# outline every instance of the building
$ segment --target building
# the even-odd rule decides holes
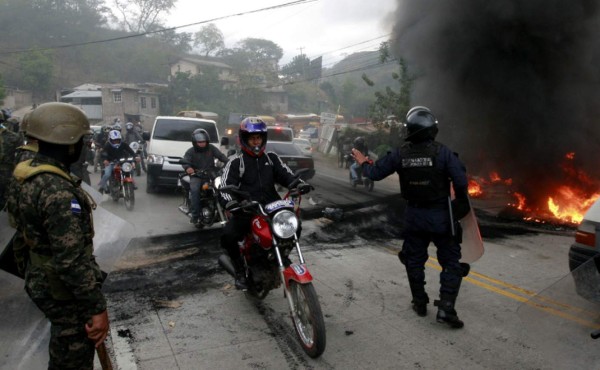
[[[2,106],[3,108],[7,108],[12,110],[16,110],[22,108],[26,106],[31,106],[33,103],[32,96],[32,92],[25,90],[21,90],[17,88],[6,86],[4,86],[5,91],[5,95]]]
[[[73,104],[81,108],[86,114],[92,124],[110,124],[117,118],[123,123],[140,121],[146,130],[151,130],[155,117],[159,115],[160,109],[158,88],[166,86],[155,84],[132,84],[122,83],[120,84],[84,84],[63,92],[60,96],[60,101]]]
[[[173,76],[177,73],[188,73],[192,76],[202,73],[209,68],[216,69],[219,80],[224,84],[224,89],[237,83],[238,79],[233,72],[233,68],[230,66],[215,59],[216,58],[193,56],[187,56],[176,61],[175,63],[171,64],[171,76]]]

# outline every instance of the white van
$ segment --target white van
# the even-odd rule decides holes
[[[177,186],[178,174],[184,171],[182,167],[178,162],[192,145],[192,140],[191,135],[194,130],[201,128],[207,131],[212,145],[227,145],[227,142],[221,143],[216,123],[215,121],[206,119],[176,116],[158,116],[155,120],[147,149],[148,156],[147,165],[147,185],[146,192],[153,193],[160,187],[165,187],[174,188]],[[227,141],[225,137],[223,140]]]

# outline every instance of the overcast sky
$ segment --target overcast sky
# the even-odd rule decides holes
[[[348,54],[359,51],[376,50],[381,42],[386,40],[391,31],[390,15],[395,10],[396,0],[320,0],[273,10],[268,10],[246,15],[232,16],[234,15],[288,3],[294,0],[213,0],[209,1],[189,0],[178,0],[175,8],[165,19],[167,25],[173,27],[229,16],[231,17],[212,22],[222,31],[227,47],[233,47],[236,42],[246,38],[258,38],[270,40],[282,47],[284,54],[280,64],[285,64],[301,52],[311,59],[323,55],[323,66],[327,68]],[[202,24],[179,29],[180,32],[196,32],[204,25]]]

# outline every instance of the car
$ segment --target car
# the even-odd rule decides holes
[[[296,145],[292,142],[273,142],[268,139],[266,146],[266,152],[276,152],[282,160],[294,173],[301,169],[309,169],[301,175],[301,178],[305,180],[311,179],[315,175],[314,162],[312,157],[304,155]]]
[[[576,290],[579,295],[587,299],[598,299],[598,291],[600,288],[600,277],[597,271],[588,268],[582,269],[577,269],[582,265],[594,258],[600,258],[600,197],[588,210],[585,214],[577,229],[575,236],[575,241],[570,247],[568,255],[569,265],[569,269],[573,274]]]
[[[267,126],[268,134],[268,141],[287,142],[292,142],[294,137],[293,131],[290,127],[276,126]]]
[[[308,156],[312,156],[313,152],[312,144],[308,139],[298,138],[293,138],[293,143],[300,149],[301,153]]]

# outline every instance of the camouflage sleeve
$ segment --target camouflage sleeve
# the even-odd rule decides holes
[[[92,227],[89,215],[85,213],[85,208],[79,202],[72,191],[53,184],[49,184],[42,192],[40,199],[45,199],[42,205],[44,216],[44,227],[53,253],[53,265],[57,275],[71,293],[84,304],[89,305],[88,309],[93,313],[98,313],[106,310],[106,302],[101,290],[101,275],[100,270],[93,256]]]

